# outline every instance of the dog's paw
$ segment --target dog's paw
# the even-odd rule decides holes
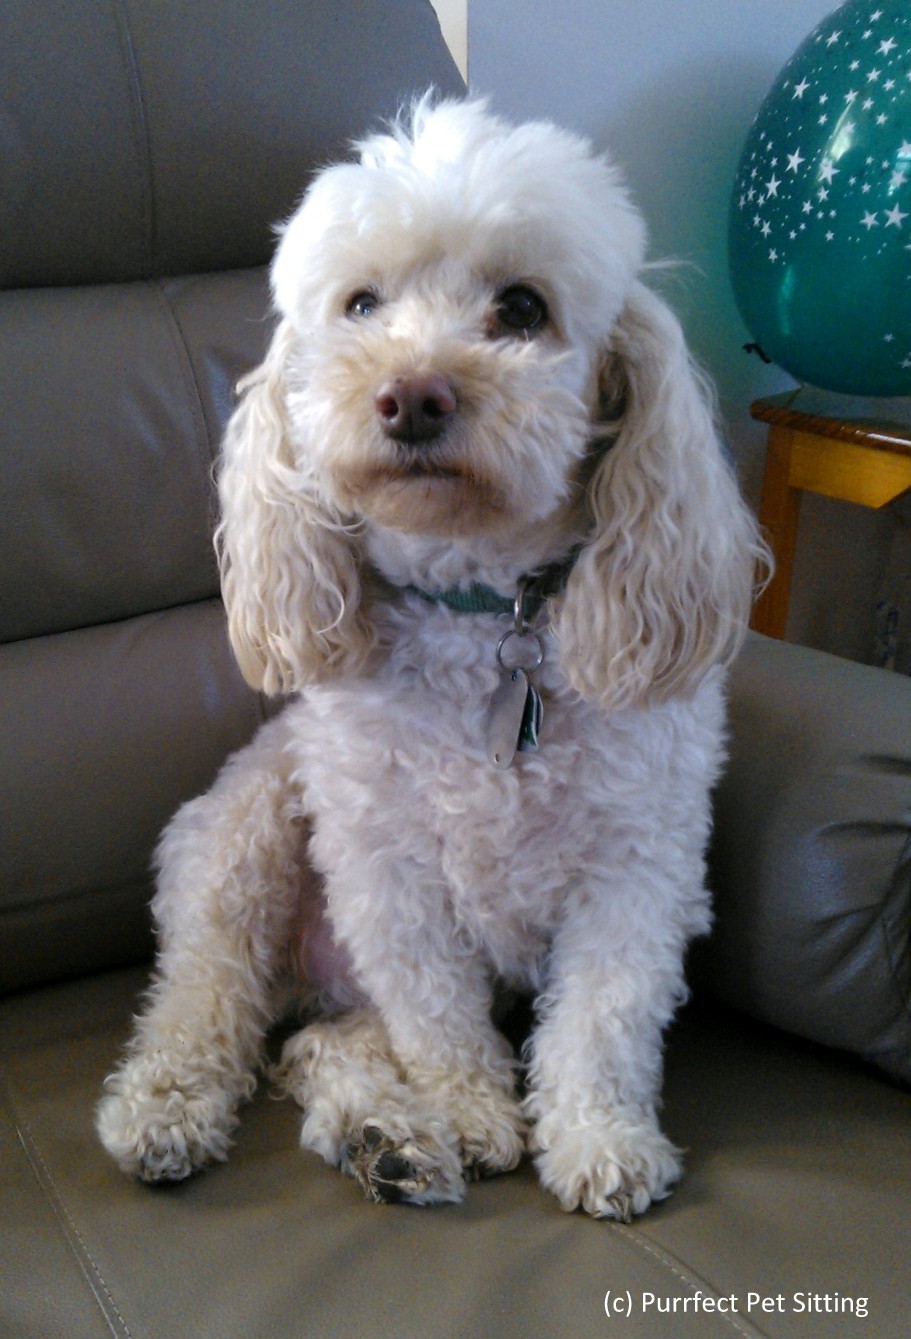
[[[526,1128],[518,1103],[509,1095],[493,1087],[483,1088],[464,1095],[444,1107],[446,1118],[457,1134],[459,1151],[464,1172],[470,1180],[512,1171],[525,1153]]]
[[[220,1089],[197,1086],[187,1090],[166,1083],[160,1075],[153,1081],[147,1067],[133,1061],[105,1081],[106,1092],[96,1111],[96,1128],[102,1143],[124,1172],[147,1182],[179,1181],[186,1178],[210,1162],[226,1160],[237,1120],[231,1098]]]
[[[477,1071],[470,1074],[443,1074],[430,1070],[411,1070],[409,1077],[413,1089],[421,1102],[455,1138],[464,1175],[470,1180],[514,1170],[524,1154],[527,1128],[520,1106],[511,1089],[487,1074]]]
[[[646,1210],[652,1202],[665,1198],[682,1172],[681,1155],[654,1124],[603,1115],[584,1125],[571,1125],[558,1130],[550,1119],[534,1133],[535,1161],[541,1183],[556,1196],[562,1208],[570,1212],[580,1208],[594,1217],[615,1219],[625,1223]]]
[[[353,1174],[368,1198],[377,1203],[408,1203],[419,1205],[460,1201],[464,1194],[465,1186],[460,1159],[454,1150],[430,1134],[402,1136],[391,1135],[379,1125],[368,1122],[347,1147],[343,1168]]]

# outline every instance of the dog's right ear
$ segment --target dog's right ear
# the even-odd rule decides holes
[[[250,685],[271,695],[294,692],[309,684],[355,670],[362,664],[372,644],[372,634],[361,613],[361,589],[357,558],[345,521],[322,496],[313,473],[296,461],[289,440],[284,380],[287,355],[296,335],[288,321],[278,327],[264,362],[240,383],[241,399],[226,428],[218,479],[222,518],[215,537],[230,639],[240,669]]]

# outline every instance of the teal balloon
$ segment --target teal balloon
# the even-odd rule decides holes
[[[750,130],[737,171],[730,209],[729,258],[734,294],[744,322],[763,352],[799,380],[825,389],[863,396],[911,396],[911,0],[849,0],[819,24],[783,69],[766,98]]]

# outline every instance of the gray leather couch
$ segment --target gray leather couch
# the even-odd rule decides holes
[[[288,213],[310,170],[405,95],[433,81],[448,92],[460,87],[428,4],[417,0],[116,0],[5,0],[0,19],[0,531],[0,988],[0,1334],[11,1339],[205,1339],[608,1335],[906,1336],[911,1305],[907,1247],[911,1213],[911,947],[911,683],[767,640],[751,640],[732,677],[732,764],[719,791],[712,863],[718,930],[692,957],[693,998],[668,1038],[665,1128],[689,1150],[687,1175],[674,1196],[629,1227],[563,1215],[527,1168],[472,1187],[463,1205],[426,1210],[368,1205],[354,1184],[297,1148],[298,1109],[261,1093],[246,1110],[231,1161],[182,1185],[153,1189],[124,1179],[93,1137],[93,1107],[148,974],[148,855],[163,822],[261,722],[264,705],[244,687],[227,651],[210,540],[214,509],[209,469],[237,376],[266,346],[264,263],[271,249],[270,223]]]

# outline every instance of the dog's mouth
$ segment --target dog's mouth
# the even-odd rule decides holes
[[[465,482],[471,484],[474,480],[469,472],[456,466],[429,459],[424,456],[414,456],[409,459],[404,459],[401,464],[388,470],[389,481],[400,479],[433,479]]]
[[[504,519],[509,512],[507,496],[502,485],[461,461],[435,459],[429,454],[402,451],[395,460],[375,463],[347,481],[347,491],[355,512],[369,516],[383,526],[407,532],[450,536],[484,532]]]

